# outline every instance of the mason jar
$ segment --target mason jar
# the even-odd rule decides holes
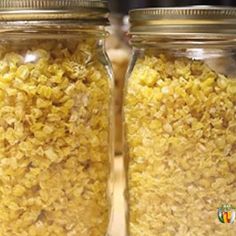
[[[44,1],[34,0],[23,0],[19,1],[0,1],[0,8],[0,147],[0,236],[105,236],[108,226],[110,207],[107,192],[110,164],[113,151],[112,136],[112,81],[110,64],[104,51],[104,39],[106,35],[104,28],[108,23],[108,14],[107,3],[103,1],[65,0]]]
[[[212,235],[236,235],[236,226],[228,223],[233,223],[235,218],[236,196],[236,8],[204,7],[199,6],[183,8],[156,8],[132,10],[130,13],[131,27],[130,31],[133,48],[133,56],[129,68],[125,91],[124,106],[125,151],[128,170],[129,204],[129,226],[130,236],[144,236],[171,235],[176,236],[199,235],[203,236]]]

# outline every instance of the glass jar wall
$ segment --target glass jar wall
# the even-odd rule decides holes
[[[8,235],[71,236],[75,235],[86,236],[105,236],[107,230],[110,210],[107,194],[107,187],[112,151],[112,104],[111,100],[112,88],[111,72],[107,58],[104,53],[104,43],[107,5],[99,1],[53,1],[45,2],[45,6],[35,6],[36,2],[22,1],[26,4],[19,10],[17,16],[11,16],[11,10],[7,13],[0,26],[0,133],[0,235]],[[96,19],[91,22],[81,18],[81,10],[86,16],[97,11]],[[67,14],[59,9],[60,7],[74,8],[69,20]],[[13,7],[13,5],[4,5],[0,10]],[[27,26],[23,24],[17,20],[27,20]],[[47,7],[53,8],[52,12],[44,11]],[[31,12],[34,6],[36,13],[33,17]],[[14,17],[14,22],[9,21],[10,17]],[[37,15],[38,10],[44,12]]]
[[[129,228],[131,236],[182,235],[235,235],[236,229],[233,224],[223,225],[221,219],[223,214],[227,215],[223,222],[233,223],[235,214],[236,194],[236,132],[235,128],[236,120],[236,75],[235,71],[236,61],[235,27],[229,23],[235,21],[236,9],[206,8],[161,9],[139,10],[131,12],[133,55],[126,84],[124,108],[124,119],[126,158],[128,166],[129,208]],[[214,17],[207,20],[211,15],[217,16],[224,19],[228,24],[226,28],[219,31],[219,21],[214,22]],[[210,19],[213,25],[207,31],[203,31]],[[149,22],[156,22],[148,26],[142,27]],[[185,15],[186,21],[182,20],[180,15]],[[164,26],[160,26],[162,18]]]

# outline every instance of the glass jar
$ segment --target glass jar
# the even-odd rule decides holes
[[[108,23],[107,16],[107,4],[103,1],[77,1],[73,0],[35,1],[22,0],[20,1],[1,1],[0,6],[1,19],[0,24],[0,125],[0,235],[5,236],[54,236],[105,236],[107,231],[110,211],[107,192],[110,164],[113,152],[112,135],[112,81],[110,64],[104,52],[104,39],[106,35],[104,27]]]
[[[129,224],[130,236],[182,235],[236,235],[236,227],[232,225],[223,225],[222,223],[233,223],[235,218],[236,196],[236,47],[236,8],[200,7],[190,7],[188,8],[160,8],[132,10],[130,14],[133,56],[130,66],[126,83],[124,103],[124,119],[126,159],[128,166],[129,205]]]

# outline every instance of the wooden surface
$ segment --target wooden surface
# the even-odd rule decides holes
[[[112,175],[113,180],[112,189],[113,189],[112,200],[113,207],[111,216],[110,229],[110,235],[108,236],[126,236],[126,230],[127,232],[126,225],[126,219],[127,207],[124,194],[126,180],[125,177],[123,158],[122,156],[116,156],[114,159],[114,168],[113,177]]]

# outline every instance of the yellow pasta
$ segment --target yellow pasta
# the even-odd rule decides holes
[[[146,236],[169,235],[173,236],[194,235],[236,235],[235,227],[231,225],[222,225],[217,218],[217,208],[225,203],[236,204],[236,198],[236,121],[236,80],[215,72],[203,61],[163,54],[152,56],[148,54],[142,58],[138,59],[128,81],[124,107],[124,112],[129,162],[129,169],[128,178],[129,182],[130,236]]]
[[[110,91],[109,76],[97,53],[95,40],[41,40],[30,42],[26,40],[26,42],[11,42],[1,45],[0,52],[0,236],[100,236],[105,234],[108,223],[108,205],[106,192],[109,169],[109,127]]]

